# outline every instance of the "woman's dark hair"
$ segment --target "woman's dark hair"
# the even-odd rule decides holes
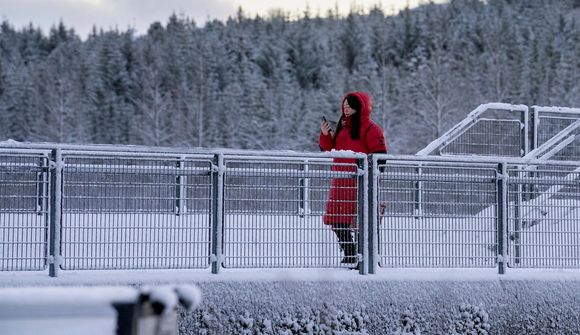
[[[351,116],[351,129],[350,133],[351,139],[356,140],[360,139],[360,126],[361,104],[360,100],[354,95],[348,95],[345,99],[348,103],[351,108],[357,111],[356,113]],[[337,128],[334,134],[338,134],[342,127],[342,120],[344,116],[341,117],[337,125]]]

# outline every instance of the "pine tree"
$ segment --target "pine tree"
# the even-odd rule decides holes
[[[131,118],[133,110],[129,102],[129,89],[132,84],[131,77],[127,70],[127,62],[121,50],[122,36],[115,30],[98,36],[95,42],[95,55],[92,73],[95,77],[91,79],[91,91],[93,100],[90,107],[93,118],[93,129],[96,143],[113,143],[124,144],[129,143]]]
[[[9,135],[9,131],[8,127],[9,121],[7,118],[7,113],[6,109],[7,101],[7,94],[6,90],[7,86],[7,77],[5,68],[4,59],[0,56],[0,135],[0,141],[7,139]]]
[[[370,92],[374,102],[373,118],[385,129],[392,153],[412,153],[447,129],[480,103],[498,101],[527,104],[580,105],[580,80],[577,69],[580,61],[580,27],[573,20],[575,1],[516,0],[462,1],[454,0],[445,5],[428,4],[388,17],[375,7],[367,15],[355,10],[346,18],[337,17],[336,12],[326,18],[314,17],[308,10],[300,20],[290,21],[285,13],[273,13],[267,18],[250,18],[240,9],[237,15],[225,22],[215,20],[198,29],[188,17],[172,15],[165,26],[158,22],[152,23],[146,36],[135,36],[132,30],[104,32],[96,27],[85,41],[81,41],[72,29],[60,22],[45,36],[32,24],[17,31],[5,20],[0,25],[0,130],[3,138],[103,143],[127,143],[269,149],[278,148],[317,150],[316,140],[321,114],[334,121],[340,114],[340,99],[348,90],[365,90]]]
[[[44,127],[44,131],[39,132],[39,140],[66,143],[82,142],[84,138],[84,119],[81,113],[82,96],[78,86],[78,75],[80,71],[79,52],[79,42],[69,42],[58,47],[54,50],[43,65],[38,70],[35,85],[43,102],[41,118],[35,120],[39,130]]]
[[[25,66],[22,60],[17,59],[12,64],[13,68],[6,76],[8,84],[6,86],[5,92],[6,96],[4,100],[7,125],[9,137],[18,141],[32,141],[39,140],[39,135],[44,128],[30,126],[33,125],[38,125],[38,121],[41,117],[39,112],[41,104],[38,93],[34,86],[34,80],[29,67]]]

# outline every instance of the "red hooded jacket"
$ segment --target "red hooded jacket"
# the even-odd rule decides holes
[[[348,95],[355,95],[359,100],[361,105],[360,120],[359,139],[355,140],[351,138],[351,117],[346,117],[342,107],[342,113],[341,120],[343,125],[340,131],[334,136],[320,134],[319,141],[319,145],[323,151],[338,150],[348,150],[356,152],[368,154],[375,153],[387,153],[387,146],[382,129],[370,119],[371,111],[371,98],[366,92],[350,92],[343,99],[342,106]],[[330,193],[328,202],[326,204],[326,213],[323,219],[324,224],[331,224],[345,223],[355,227],[357,220],[357,192],[355,178],[338,178],[332,180]],[[332,168],[333,171],[357,171],[354,166],[340,165],[343,164],[356,164],[356,159],[340,158],[336,158],[332,161],[335,163]]]

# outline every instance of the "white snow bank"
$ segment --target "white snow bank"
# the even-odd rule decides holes
[[[124,270],[112,271],[61,271],[58,278],[50,278],[46,272],[0,272],[0,287],[47,286],[86,285],[154,285],[169,284],[176,285],[188,283],[223,282],[363,282],[414,281],[509,281],[532,280],[557,281],[580,281],[580,269],[516,269],[508,268],[506,274],[500,276],[495,268],[487,269],[469,269],[457,268],[423,269],[379,268],[377,274],[369,275],[360,275],[357,271],[342,269],[224,269],[217,275],[213,274],[208,270],[136,270],[132,271]]]
[[[90,305],[94,304],[99,305],[103,304],[107,305],[113,302],[131,303],[137,299],[138,293],[136,289],[128,287],[122,287],[38,287],[0,288],[0,306],[45,305],[79,305],[80,303]]]

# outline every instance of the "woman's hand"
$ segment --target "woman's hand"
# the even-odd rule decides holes
[[[331,126],[327,120],[323,120],[320,127],[321,129],[322,134],[326,136],[327,135],[332,134]]]

